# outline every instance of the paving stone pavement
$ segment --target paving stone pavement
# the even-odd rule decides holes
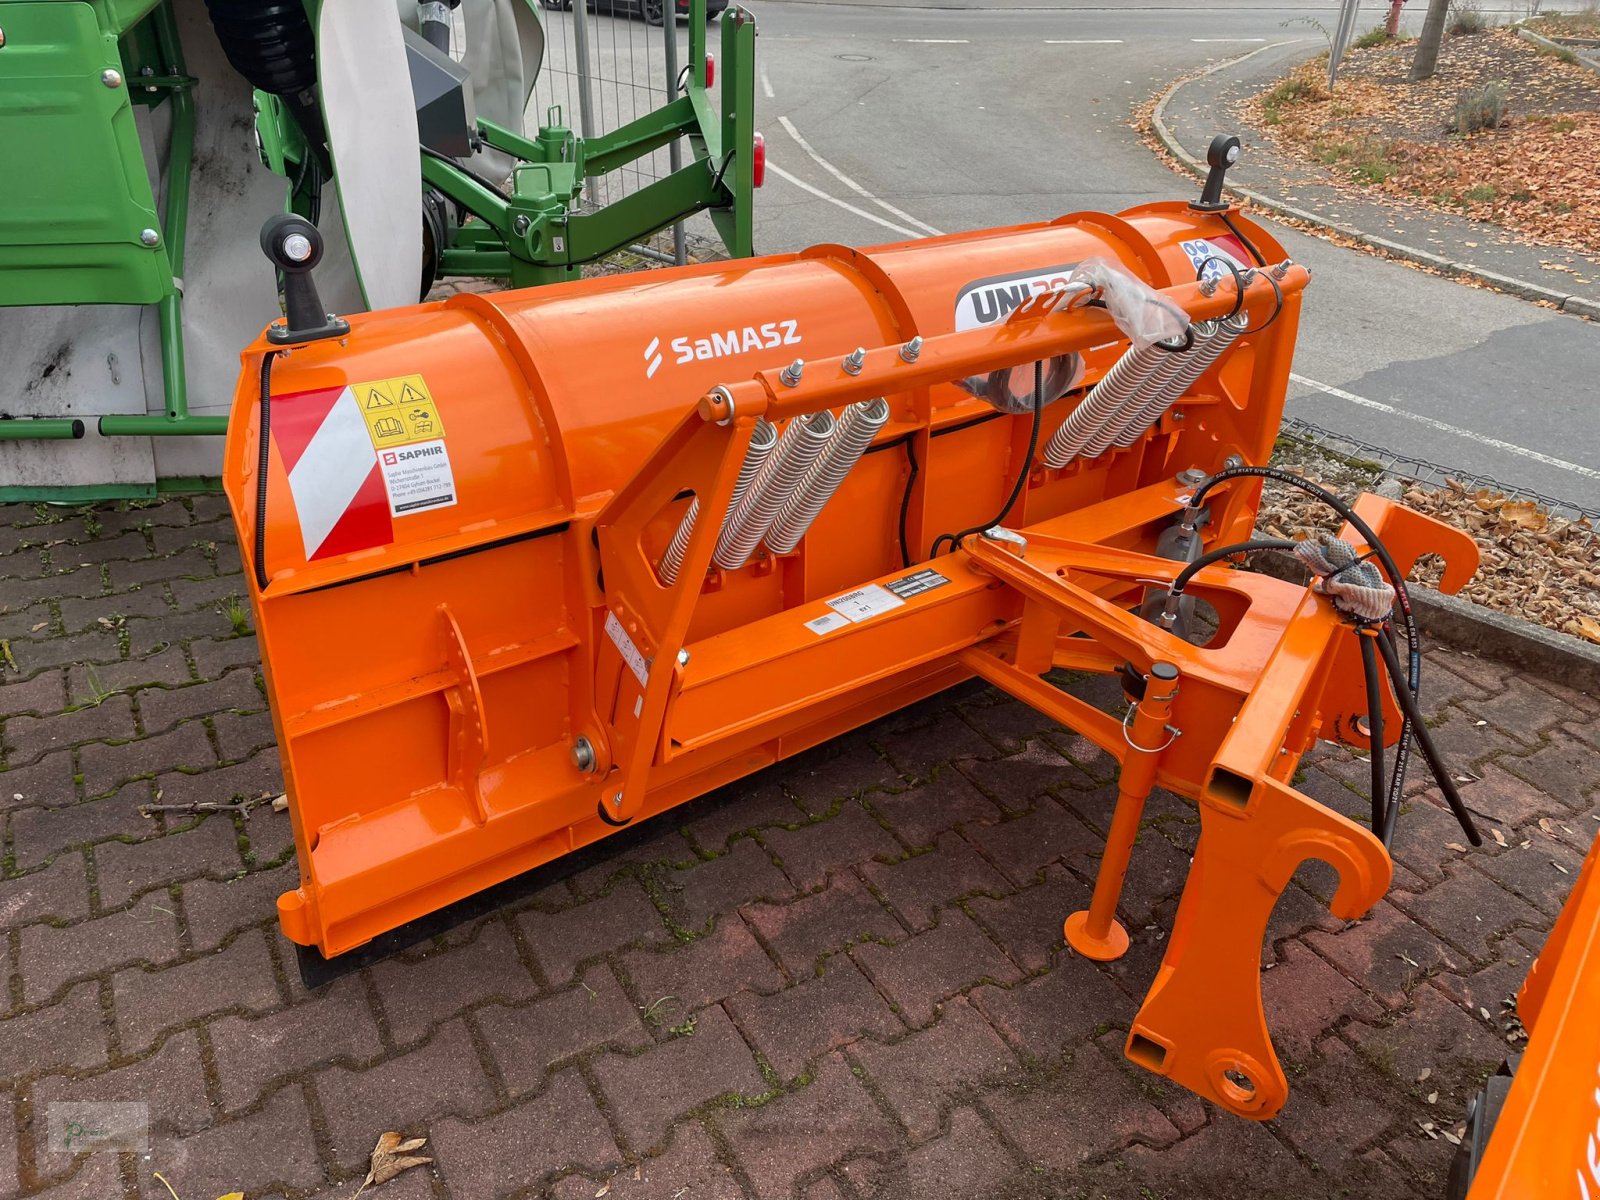
[[[1263,955],[1265,1003],[1294,1092],[1280,1118],[1263,1125],[1237,1120],[1123,1061],[1120,1041],[1158,962],[1198,826],[1191,805],[1153,796],[1125,898],[1135,946],[1122,962],[1097,966],[1064,950],[1059,922],[1086,897],[1112,802],[1108,761],[1085,742],[988,688],[963,686],[621,835],[537,877],[525,898],[310,993],[275,927],[273,897],[295,883],[288,818],[261,805],[249,814],[140,814],[139,805],[257,797],[282,788],[232,529],[218,497],[87,511],[0,507],[0,799],[5,992],[0,993],[0,1197],[167,1198],[158,1170],[184,1200],[242,1190],[250,1200],[349,1200],[380,1131],[427,1137],[435,1162],[366,1193],[376,1200],[489,1200],[496,1197],[765,1198],[1440,1196],[1451,1145],[1421,1135],[1419,1121],[1448,1126],[1508,1048],[1504,1007],[1541,943],[1600,819],[1600,701],[1455,650],[1429,651],[1427,704],[1472,806],[1506,841],[1468,854],[1435,791],[1418,779],[1400,826],[1394,889],[1369,918],[1346,927],[1327,914],[1328,871],[1303,870],[1278,906]],[[130,1100],[150,1105],[149,1153],[52,1154],[45,1137],[45,1107],[61,1100]],[[1301,787],[1353,817],[1366,812],[1364,763],[1325,745],[1304,761]]]

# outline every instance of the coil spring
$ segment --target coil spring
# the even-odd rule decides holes
[[[757,422],[729,502],[729,513],[734,510],[777,442],[777,428],[763,418]],[[691,500],[658,565],[658,571],[663,581],[669,584],[676,582],[699,514],[699,496]]]
[[[735,571],[746,563],[784,504],[800,484],[810,466],[834,432],[836,422],[831,412],[824,410],[792,420],[786,427],[775,450],[769,456],[723,527],[713,558],[718,566]]]
[[[278,96],[299,93],[316,85],[315,42],[303,0],[206,0],[206,6],[220,44],[231,66],[255,88]]]
[[[1048,467],[1062,468],[1081,452],[1090,439],[1119,411],[1159,362],[1165,352],[1149,347],[1140,347],[1125,352],[1058,429],[1047,444],[1041,457]]]
[[[1118,432],[1116,443],[1120,448],[1131,445],[1164,414],[1227,349],[1249,326],[1248,314],[1242,312],[1213,322],[1203,322],[1195,327],[1196,345],[1190,353],[1172,356],[1182,360],[1171,386],[1163,395],[1152,397],[1138,410],[1131,414]]]
[[[849,405],[840,418],[834,435],[807,471],[799,486],[784,504],[766,535],[766,544],[773,553],[783,554],[793,550],[888,419],[890,409],[882,397]]]

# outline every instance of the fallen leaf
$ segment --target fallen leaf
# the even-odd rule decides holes
[[[288,808],[288,803],[286,794],[280,794],[272,799],[271,804],[271,808],[273,812],[285,812]]]
[[[1446,843],[1446,848],[1461,853],[1467,853],[1469,848],[1462,844],[1455,842]]]
[[[594,1194],[595,1200],[605,1196],[609,1193],[611,1186],[609,1181],[602,1185]]]
[[[1424,1067],[1417,1076],[1417,1082],[1422,1082],[1428,1079],[1431,1074],[1431,1067]]]
[[[1461,1141],[1461,1137],[1449,1130],[1444,1130],[1440,1132],[1447,1142],[1453,1145],[1460,1145]]]
[[[1438,1091],[1431,1091],[1426,1097],[1426,1103],[1431,1105],[1436,1103],[1438,1098]]]
[[[1485,1021],[1489,1021],[1492,1019],[1489,1011],[1485,1008],[1480,1006],[1479,1012],[1481,1016]]]
[[[369,1172],[357,1192],[356,1197],[369,1186],[380,1185],[394,1178],[407,1169],[432,1163],[432,1158],[414,1156],[413,1152],[422,1148],[426,1144],[427,1138],[403,1139],[399,1132],[387,1131],[381,1135],[371,1155]]]
[[[235,1191],[219,1197],[218,1200],[245,1200],[245,1195],[243,1192]]]
[[[36,632],[47,627],[50,622],[46,621],[37,623],[31,626],[30,632]]]
[[[1507,840],[1502,832],[1497,828],[1491,828],[1491,835],[1498,845],[1504,847],[1508,845]]]

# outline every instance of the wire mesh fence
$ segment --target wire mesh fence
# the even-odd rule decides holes
[[[1513,499],[1530,500],[1553,516],[1576,522],[1600,523],[1600,508],[1582,505],[1525,488],[1517,487],[1477,473],[1445,466],[1417,457],[1401,454],[1342,433],[1336,433],[1299,418],[1284,417],[1281,427],[1281,436],[1370,472],[1375,480],[1391,479],[1401,483],[1417,483],[1430,488],[1447,487],[1452,481],[1471,491],[1484,490]],[[1600,534],[1591,528],[1589,538],[1600,538]]]

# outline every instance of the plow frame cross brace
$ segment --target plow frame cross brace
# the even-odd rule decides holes
[[[1352,628],[1319,591],[1217,564],[1198,572],[1188,590],[1217,610],[1220,631],[1203,647],[1174,636],[1129,611],[1148,586],[1170,585],[1185,564],[1113,545],[1176,515],[1187,495],[1170,479],[1001,536],[975,536],[933,565],[949,581],[868,619],[813,631],[801,623],[832,611],[820,600],[747,626],[691,642],[697,608],[717,587],[712,552],[758,419],[774,422],[881,396],[900,397],[951,379],[1083,349],[1117,336],[1105,314],[1048,299],[1019,308],[1004,325],[929,338],[913,362],[885,346],[846,366],[843,358],[812,360],[798,382],[774,370],[707,393],[600,513],[596,532],[606,596],[606,634],[596,655],[593,698],[600,817],[614,825],[654,810],[652,781],[677,780],[680,758],[714,739],[764,729],[776,738],[909,668],[950,666],[977,675],[1094,742],[1122,766],[1119,792],[1091,908],[1067,920],[1067,942],[1090,958],[1118,958],[1129,940],[1113,916],[1146,797],[1158,785],[1197,802],[1201,832],[1164,960],[1126,1039],[1127,1056],[1241,1116],[1265,1120],[1281,1109],[1289,1089],[1272,1047],[1260,989],[1259,954],[1273,907],[1301,862],[1318,858],[1339,873],[1330,911],[1344,920],[1365,915],[1391,882],[1390,857],[1372,833],[1291,786],[1300,757],[1321,734],[1361,744],[1359,717],[1367,707]],[[1447,560],[1446,588],[1459,588],[1477,557],[1466,535],[1379,497],[1363,496],[1357,507],[1407,572],[1424,552]],[[1062,691],[1049,678],[1058,669],[1114,675],[1127,665],[1145,679],[1144,696],[1122,720]],[[662,581],[649,529],[690,491],[701,510],[674,584]],[[1260,484],[1234,479],[1213,491],[1217,536],[1249,529]],[[1165,290],[1195,321],[1224,314],[1238,297],[1182,285]],[[1264,318],[1274,297],[1259,278],[1244,296],[1254,322]],[[1281,286],[1297,293],[1307,277],[1294,267]],[[907,423],[890,421],[879,442],[905,435]],[[1386,713],[1385,730],[1398,733],[1398,713]]]

